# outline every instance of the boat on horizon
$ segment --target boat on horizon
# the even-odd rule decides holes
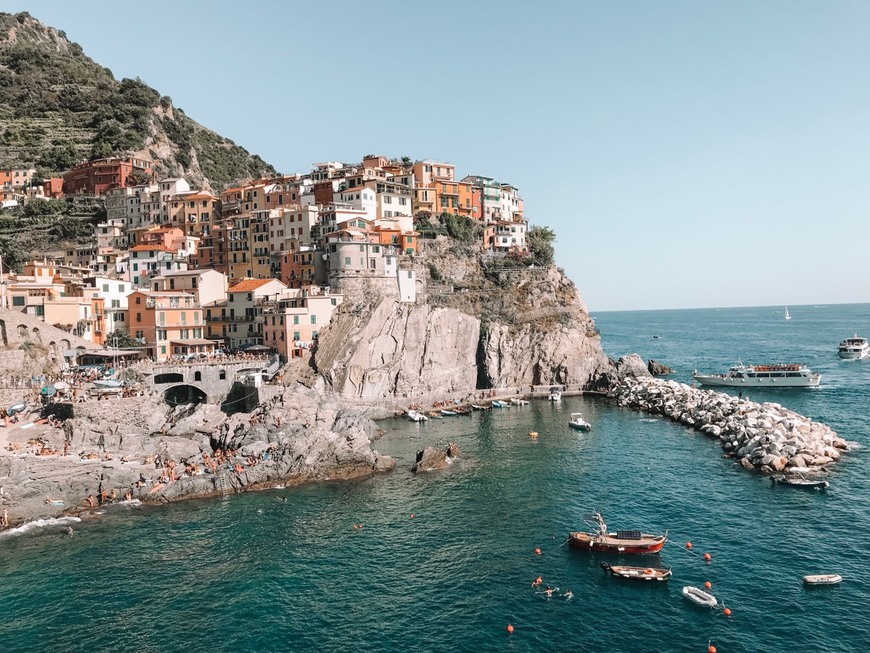
[[[788,308],[789,307],[785,307],[784,318],[786,320],[790,320],[791,318]]]
[[[739,364],[731,367],[726,374],[699,374],[696,369],[693,374],[693,379],[703,385],[712,386],[739,387],[817,387],[820,383],[821,375],[810,370],[805,364],[783,364],[749,365]]]
[[[839,345],[838,350],[838,354],[841,359],[848,360],[860,360],[870,355],[870,345],[866,338],[860,337],[856,334],[851,338],[845,338]]]
[[[568,540],[570,547],[590,551],[626,554],[647,554],[660,552],[667,538],[667,532],[663,535],[656,535],[644,533],[639,530],[632,530],[609,532],[601,514],[597,512],[585,518],[586,524],[596,530],[592,532],[575,531],[569,533]]]
[[[692,586],[684,586],[682,589],[683,596],[697,605],[704,607],[713,608],[717,607],[718,603],[717,599],[713,594]]]
[[[600,565],[604,570],[609,571],[612,576],[625,579],[633,580],[666,582],[672,575],[672,570],[665,568],[645,567],[639,567],[620,565],[612,565],[603,561]]]
[[[577,412],[575,413],[571,413],[569,422],[568,423],[569,426],[574,429],[587,432],[591,430],[591,424],[585,420],[581,412]]]

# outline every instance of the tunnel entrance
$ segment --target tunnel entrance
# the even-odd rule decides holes
[[[208,400],[205,392],[195,386],[187,385],[180,385],[167,389],[164,394],[164,399],[167,404],[174,407],[180,405],[202,403]]]
[[[259,393],[256,387],[247,385],[240,382],[234,382],[226,398],[221,406],[221,410],[228,415],[232,415],[241,412],[250,412],[259,404]]]

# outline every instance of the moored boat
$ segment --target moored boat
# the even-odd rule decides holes
[[[794,387],[817,387],[820,383],[821,375],[810,370],[806,365],[798,364],[741,365],[732,366],[726,374],[713,374],[705,375],[694,372],[693,379],[701,384],[709,386],[742,387],[769,387],[773,388]]]
[[[472,404],[471,406],[472,410],[477,411],[487,410],[489,408],[488,407],[481,405],[476,404]]]
[[[406,415],[411,421],[418,422],[428,421],[428,417],[422,413],[415,410],[407,410]]]
[[[672,576],[672,571],[666,568],[642,567],[637,567],[621,565],[611,565],[603,561],[600,566],[607,571],[616,577],[633,580],[665,582]]]
[[[845,338],[839,345],[838,350],[838,354],[841,359],[850,360],[857,360],[862,359],[870,355],[870,345],[866,338],[860,337],[856,334],[851,338]]]
[[[684,586],[682,589],[682,595],[697,605],[704,607],[715,608],[718,604],[716,597],[710,593],[692,586]]]
[[[582,431],[591,431],[591,424],[584,420],[582,413],[578,412],[571,414],[570,419],[568,423],[571,428]]]
[[[771,480],[775,483],[808,489],[824,489],[829,486],[829,482],[824,478],[812,473],[807,467],[807,472],[794,471],[798,468],[793,468],[788,473],[772,475]]]
[[[100,380],[91,381],[93,385],[100,388],[118,388],[123,387],[124,383],[122,381],[111,379],[104,379]]]
[[[491,407],[496,408],[504,408],[509,407],[509,404],[506,402],[498,400],[493,400],[491,403]]]
[[[551,387],[549,393],[549,401],[557,402],[561,400],[561,389],[558,387]]]
[[[527,400],[522,399],[518,398],[511,398],[509,402],[513,405],[520,406],[524,406],[529,404],[530,402]]]
[[[441,409],[439,413],[443,416],[457,416],[458,414],[456,411],[448,409]]]
[[[816,575],[807,575],[803,576],[803,582],[808,585],[832,585],[839,584],[843,580],[841,575],[837,574],[820,574]]]
[[[661,535],[655,535],[644,533],[638,530],[618,531],[610,534],[601,514],[597,512],[587,517],[585,521],[591,527],[595,528],[596,532],[589,532],[577,531],[569,533],[568,543],[574,548],[592,551],[628,554],[639,554],[656,553],[661,550],[667,538],[667,534]]]

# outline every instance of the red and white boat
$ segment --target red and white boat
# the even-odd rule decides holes
[[[609,532],[601,514],[597,512],[587,518],[587,524],[596,529],[596,532],[586,532],[578,531],[569,533],[569,543],[571,547],[584,550],[593,551],[626,554],[641,554],[656,553],[661,550],[667,538],[667,533],[660,535],[649,534],[636,530]]]

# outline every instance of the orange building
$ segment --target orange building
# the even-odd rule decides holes
[[[64,175],[63,193],[67,195],[74,195],[79,194],[91,196],[99,196],[112,189],[127,187],[128,179],[134,172],[149,179],[153,178],[153,171],[151,161],[130,157],[125,159],[117,158],[111,158],[85,162],[77,165]]]
[[[457,182],[458,195],[459,199],[458,214],[472,219],[480,221],[483,214],[481,193],[481,189],[468,182]]]
[[[130,334],[145,344],[150,355],[159,360],[164,360],[171,356],[214,351],[215,343],[203,338],[203,320],[202,309],[192,294],[175,291],[135,291],[128,296],[129,328]]]

